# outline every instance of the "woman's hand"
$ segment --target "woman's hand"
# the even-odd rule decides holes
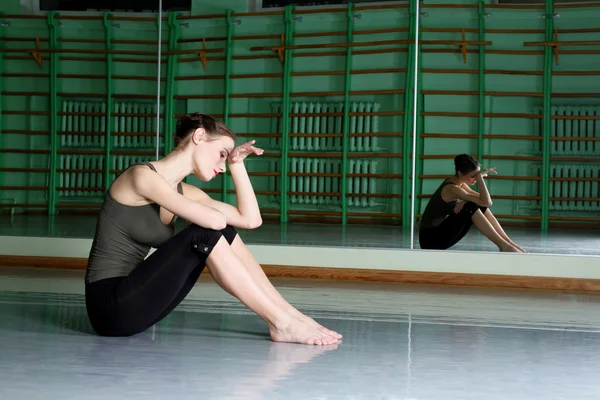
[[[492,173],[497,174],[496,168],[494,167],[492,168],[487,168],[484,170],[479,171],[478,174],[479,175],[483,178],[487,177],[489,173]]]
[[[457,203],[454,209],[454,213],[457,214],[461,211],[465,204],[465,202],[457,202]]]
[[[264,152],[264,150],[253,146],[256,140],[252,140],[237,147],[232,150],[228,158],[228,163],[233,164],[242,162],[245,158],[252,154],[258,155],[262,155]]]

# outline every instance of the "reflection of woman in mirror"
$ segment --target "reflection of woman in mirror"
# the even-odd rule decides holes
[[[480,165],[474,157],[466,154],[462,154],[455,157],[454,161],[456,174],[452,177],[445,179],[432,196],[423,214],[419,229],[419,241],[422,249],[446,250],[462,240],[473,224],[503,252],[526,252],[512,241],[504,231],[497,220],[489,209],[492,205],[492,199],[483,179],[490,173],[496,173],[495,168],[481,170]],[[477,183],[481,193],[474,191],[469,187]]]

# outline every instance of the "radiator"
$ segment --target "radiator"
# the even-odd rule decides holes
[[[58,172],[59,181],[58,186],[65,189],[58,192],[60,196],[69,197],[84,197],[97,196],[103,187],[103,179],[104,157],[96,155],[59,155],[59,169],[73,170],[68,172]],[[74,170],[97,170],[97,172],[79,172]],[[91,188],[97,188],[100,190],[88,190]]]
[[[60,121],[60,146],[64,149],[89,149],[104,150],[106,146],[106,117],[98,114],[106,114],[106,102],[63,101],[62,106],[62,112],[81,113],[80,115],[62,115]],[[84,197],[97,196],[104,191],[103,184],[105,155],[60,154],[59,159],[59,170],[98,170],[93,172],[80,172],[70,171],[58,173],[58,186],[65,189],[58,192],[61,197]],[[147,114],[143,116],[110,116],[113,120],[113,132],[143,132],[152,133],[152,136],[111,136],[111,146],[116,149],[147,150],[156,150],[156,105],[151,103],[115,102],[114,107],[114,113],[139,114]],[[123,170],[133,163],[154,160],[154,155],[112,155],[110,169],[115,170]],[[102,133],[102,135],[82,135],[82,133]],[[110,180],[115,178],[116,174],[111,174]],[[161,146],[163,141],[161,136]]]
[[[62,115],[60,131],[74,134],[61,134],[61,147],[94,148],[100,148],[105,147],[105,135],[81,135],[81,133],[106,133],[106,117],[92,114],[106,114],[106,102],[63,101],[62,112],[81,113],[81,115]],[[156,149],[156,104],[150,103],[116,102],[114,106],[114,113],[121,114],[146,114],[142,116],[113,116],[113,132],[138,133],[151,133],[151,136],[113,136],[111,145],[116,148]],[[161,136],[161,146],[164,144]],[[164,106],[161,105],[161,113]],[[161,132],[162,130],[162,120],[161,118]]]
[[[316,134],[316,137],[294,137],[290,139],[290,151],[342,151],[342,137],[318,137],[318,134],[341,134],[343,130],[343,102],[292,102],[290,110],[290,114],[307,114],[307,116],[290,116],[290,134],[301,133]],[[349,116],[349,133],[372,133],[379,132],[379,116]],[[349,152],[373,152],[379,150],[377,137],[349,137]],[[351,102],[349,110],[351,113],[362,112],[378,112],[381,106],[374,102]],[[273,120],[273,132],[281,132],[281,116]],[[281,113],[281,103],[272,103],[272,109],[273,113]],[[321,113],[338,113],[341,115],[331,116],[323,116],[313,115]]]
[[[309,193],[341,193],[341,177],[321,176],[290,176],[290,192]],[[311,174],[341,174],[341,164],[339,160],[316,158],[303,158],[291,157],[290,161],[290,173]],[[341,205],[341,196],[313,195],[292,195],[288,197],[291,204],[331,205],[336,206]],[[377,189],[375,178],[367,177],[349,177],[347,194],[375,194]],[[351,159],[348,163],[348,174],[372,174],[376,173],[378,161]],[[348,201],[349,206],[362,208],[375,206],[375,199],[371,197],[355,197],[349,196]]]
[[[570,138],[574,140],[551,140],[551,155],[580,156],[597,156],[600,152],[600,142],[584,139],[589,139],[600,138],[600,120],[582,120],[560,119],[551,119],[550,123],[551,133],[551,137],[564,138]],[[581,106],[571,105],[557,105],[551,107],[551,116],[600,116],[600,106],[596,105],[585,105]],[[543,134],[543,125],[541,120],[535,120],[535,130],[541,137]],[[535,107],[534,112],[541,115],[543,112],[543,108]],[[538,151],[542,151],[542,144],[540,140]]]
[[[600,211],[600,183],[597,178],[600,178],[600,164],[552,164],[550,168],[550,178],[568,179],[550,182],[550,198],[564,198],[561,200],[550,200],[549,205],[550,211],[573,211],[596,212]],[[541,165],[536,165],[534,173],[541,177]],[[597,181],[587,180],[574,180],[574,178],[595,178]],[[541,193],[541,182],[538,182],[538,197]],[[541,208],[541,201],[537,201],[538,208]],[[574,200],[576,199],[586,199],[584,200]]]
[[[314,137],[289,137],[289,151],[316,152],[342,152],[342,137],[319,137],[319,134],[342,134],[343,128],[344,102],[293,102],[290,107],[290,113],[295,115],[290,118],[290,134],[314,134]],[[341,174],[342,158],[292,157],[288,160],[290,173],[313,174]],[[341,178],[328,176],[290,176],[290,192],[303,193],[341,193]],[[349,133],[379,133],[379,116],[349,116]],[[305,195],[290,195],[289,200],[292,205],[312,205],[341,206],[341,196]],[[347,192],[351,194],[377,194],[376,177],[352,177],[347,179]],[[377,137],[348,137],[348,152],[375,152],[380,151]],[[348,174],[375,174],[379,161],[352,158],[348,160]],[[380,111],[380,104],[372,102],[351,102],[349,112],[355,113]],[[349,207],[364,208],[376,206],[375,197],[348,197]],[[282,121],[279,116],[273,120],[272,132],[281,132]],[[272,112],[281,113],[281,103],[272,103]],[[328,116],[314,115],[323,113],[336,113],[340,115]],[[270,144],[280,146],[280,140],[275,140]]]

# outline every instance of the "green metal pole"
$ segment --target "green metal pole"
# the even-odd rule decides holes
[[[232,10],[228,9],[226,13],[227,35],[226,45],[225,64],[224,98],[223,113],[224,117],[223,121],[225,125],[229,125],[229,117],[231,105],[231,101],[230,97],[231,93],[231,78],[230,78],[232,66],[233,42],[232,38],[233,34],[233,25]],[[227,191],[228,187],[228,181],[227,174],[222,174],[222,200],[227,203],[228,197]]]
[[[347,221],[348,201],[347,197],[348,185],[347,179],[348,167],[348,150],[349,142],[348,138],[349,128],[349,114],[350,100],[349,95],[351,87],[352,52],[352,47],[348,45],[346,56],[345,84],[344,97],[343,135],[342,142],[341,188],[342,220],[342,225],[346,225]],[[348,20],[347,25],[347,43],[352,43],[353,41],[354,18],[353,11],[353,4],[349,2],[348,7],[347,16]]]
[[[403,156],[402,181],[402,226],[407,227],[410,225],[410,202],[411,182],[410,178],[411,164],[410,153],[411,145],[411,113],[413,100],[412,91],[413,93],[414,60],[416,47],[414,41],[416,37],[415,32],[415,26],[414,22],[416,6],[415,0],[410,0],[409,5],[409,28],[408,39],[412,42],[408,44],[408,54],[406,71],[405,86],[404,116],[403,137],[403,148],[402,152]]]
[[[417,215],[420,210],[420,200],[418,196],[423,193],[423,180],[419,178],[423,172],[423,167],[424,161],[421,157],[424,153],[424,141],[419,136],[423,130],[424,120],[425,116],[419,115],[417,117],[417,128],[415,134],[416,146],[416,150],[413,157],[416,157],[415,164],[416,165],[415,172],[415,178],[414,193],[412,194],[415,205],[415,225],[416,223]],[[418,96],[416,110],[417,113],[423,110],[424,96],[421,94],[422,90],[423,81],[422,64],[423,56],[420,50],[420,46],[418,46],[417,51],[419,51],[418,64],[417,62],[418,80],[417,90]],[[420,39],[420,33],[418,33],[419,37]]]
[[[48,187],[49,193],[48,211],[49,215],[56,215],[57,192],[56,189],[57,174],[56,170],[58,162],[57,147],[58,147],[57,126],[57,113],[58,109],[57,104],[58,100],[57,75],[58,60],[59,54],[53,51],[50,55],[50,73],[49,77],[50,101],[50,148],[51,146],[50,161],[49,183]],[[47,21],[49,28],[49,49],[57,49],[57,22],[55,18],[59,13],[54,12],[48,12]]]
[[[105,148],[104,171],[104,181],[105,191],[108,191],[111,183],[111,174],[112,156],[111,158],[113,125],[114,120],[112,114],[114,109],[113,88],[113,82],[112,78],[113,74],[113,54],[107,54],[106,65],[106,114],[105,118],[106,122],[105,127]],[[112,42],[113,37],[112,24],[109,18],[113,15],[105,12],[103,20],[105,29],[105,38],[106,42],[105,46],[107,51],[111,51],[113,49]]]
[[[168,57],[168,64],[166,88],[164,127],[164,150],[166,155],[173,150],[173,135],[176,124],[174,117],[173,119],[174,109],[175,75],[175,68],[177,64],[177,60],[175,55],[171,54]],[[175,51],[179,48],[178,43],[181,33],[179,24],[177,24],[177,14],[174,12],[170,12],[168,17],[169,35],[169,51]]]
[[[281,156],[280,197],[281,201],[280,210],[281,210],[280,219],[282,223],[288,223],[288,188],[289,184],[288,171],[289,134],[290,124],[289,114],[290,110],[290,82],[292,62],[291,49],[285,49],[284,54],[284,67],[283,82],[282,105],[281,111],[282,117],[281,148]],[[291,46],[293,42],[293,18],[292,14],[294,9],[292,6],[286,6],[285,11],[285,46]]]
[[[541,228],[543,232],[547,232],[549,225],[549,209],[550,179],[550,155],[551,117],[550,119],[551,109],[552,75],[552,48],[545,45],[544,58],[544,95],[543,118],[542,159],[542,180],[541,184],[542,212]],[[545,15],[545,31],[546,41],[553,41],[553,0],[546,0]]]
[[[0,55],[0,149],[4,148],[3,147],[3,129],[2,106],[2,92],[4,89],[4,81],[2,75],[4,72],[4,57]],[[4,30],[4,23],[0,24],[0,44],[1,42],[4,48],[4,42],[1,38],[5,37]],[[0,186],[4,186],[4,175],[0,170]],[[0,167],[4,167],[3,158],[3,154],[4,153],[0,152]],[[0,19],[4,18],[3,17],[3,13],[0,12]]]
[[[484,117],[485,113],[485,99],[484,95],[485,89],[485,77],[484,73],[485,67],[485,50],[484,46],[479,46],[479,116],[478,120],[479,124],[478,129],[478,150],[477,152],[480,163],[483,158],[484,148],[484,140],[483,138],[485,126],[485,121]],[[485,27],[484,4],[485,0],[479,0],[478,4],[479,20],[479,41],[485,41]]]

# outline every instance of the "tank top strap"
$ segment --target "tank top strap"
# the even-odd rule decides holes
[[[154,166],[149,162],[139,162],[141,163],[137,163],[137,165],[145,165],[147,166],[155,172],[157,172]]]

